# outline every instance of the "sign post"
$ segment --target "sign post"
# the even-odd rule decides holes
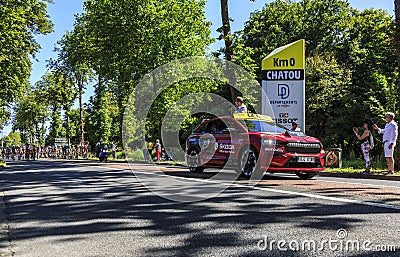
[[[68,144],[66,143],[68,142],[66,138],[55,138],[54,141],[55,139],[55,144],[58,145]]]
[[[267,114],[268,106],[271,106],[275,116],[276,123],[290,129],[292,122],[298,122],[300,130],[305,131],[305,39],[300,40],[276,49],[269,54],[262,62],[262,87],[269,99],[262,98],[262,113]]]

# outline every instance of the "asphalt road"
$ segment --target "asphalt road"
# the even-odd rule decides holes
[[[24,162],[15,162],[8,168],[0,170],[1,190],[4,194],[0,223],[6,232],[0,234],[0,254],[18,256],[400,256],[400,209],[396,202],[374,202],[371,196],[344,194],[338,193],[347,181],[320,181],[316,179],[312,183],[327,183],[335,192],[304,187],[306,182],[289,177],[283,177],[251,187],[239,181],[215,197],[196,202],[174,202],[149,192],[126,167],[44,161]],[[134,169],[151,172],[152,167],[137,165]],[[204,178],[181,177],[176,181],[199,180]],[[346,184],[346,188],[365,183],[361,180]],[[176,186],[175,193],[180,194],[191,191]],[[394,190],[398,184],[383,185],[388,190]],[[395,251],[378,252],[377,248],[390,248]],[[214,183],[209,187],[217,187],[219,183]]]

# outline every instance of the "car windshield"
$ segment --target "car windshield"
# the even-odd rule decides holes
[[[261,120],[241,120],[240,122],[247,127],[248,131],[251,132],[263,132],[280,134],[284,133],[288,130],[287,129],[276,124],[272,122],[268,122]]]

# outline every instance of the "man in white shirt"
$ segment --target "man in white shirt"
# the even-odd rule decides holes
[[[301,130],[298,126],[298,122],[294,121],[293,123],[292,121],[292,126],[290,130],[291,131],[300,132]]]
[[[239,96],[236,99],[237,114],[238,113],[247,113],[247,108],[244,104],[243,102],[243,98]]]
[[[394,174],[394,160],[393,156],[396,143],[398,135],[398,126],[396,122],[394,120],[395,115],[391,112],[387,112],[385,116],[385,119],[387,123],[384,129],[380,129],[375,123],[372,127],[377,130],[379,134],[383,134],[384,148],[385,157],[387,161],[388,169],[388,174]]]

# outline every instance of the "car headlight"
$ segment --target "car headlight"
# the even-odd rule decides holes
[[[274,145],[272,146],[276,145],[276,140],[273,139],[263,138],[261,141],[263,145],[271,145],[269,146]]]
[[[261,143],[264,145],[275,146],[286,146],[286,143],[282,141],[273,139],[266,138],[262,138],[264,139],[261,139]]]

